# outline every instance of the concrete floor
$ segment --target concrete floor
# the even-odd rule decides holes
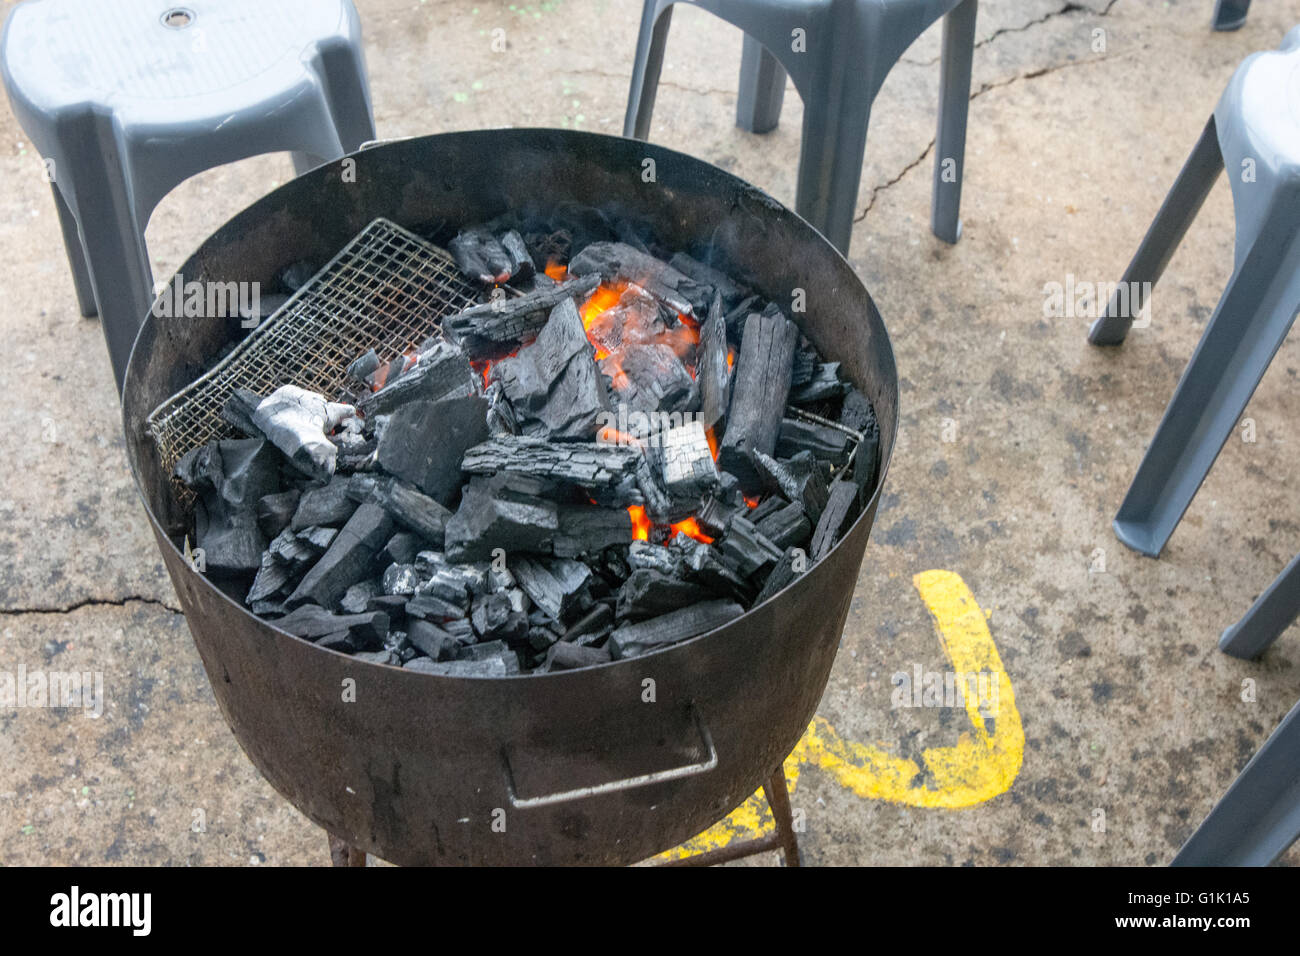
[[[966,725],[960,708],[891,709],[892,673],[949,666],[912,576],[936,568],[959,574],[982,609],[1013,689],[1024,736],[1023,764],[964,809],[926,809],[814,754],[790,762],[808,862],[826,864],[1165,864],[1300,694],[1300,630],[1294,627],[1258,662],[1224,657],[1215,640],[1300,548],[1300,518],[1289,478],[1300,463],[1294,423],[1300,344],[1291,336],[1249,406],[1256,441],[1231,440],[1160,561],[1138,557],[1116,542],[1108,524],[1231,270],[1233,231],[1229,189],[1221,179],[1157,291],[1150,329],[1136,330],[1121,350],[1088,347],[1085,318],[1043,318],[1044,284],[1117,279],[1236,65],[1251,51],[1274,48],[1300,16],[1300,0],[1258,3],[1240,33],[1209,31],[1210,0],[983,0],[974,68],[961,243],[949,248],[928,233],[938,30],[927,32],[892,72],[875,106],[850,257],[890,327],[902,380],[902,432],[837,663],[820,709],[822,731],[909,759],[958,741]],[[0,111],[0,323],[10,387],[0,425],[0,668],[103,671],[106,702],[102,719],[38,707],[0,711],[0,863],[324,864],[325,838],[260,779],[222,722],[143,517],[124,457],[116,397],[98,322],[79,317],[40,160],[9,112]],[[619,133],[640,6],[629,0],[556,0],[530,5],[474,0],[360,0],[379,135],[387,137],[483,126],[558,125]],[[780,128],[760,138],[733,127],[740,34],[694,8],[677,8],[651,138],[724,166],[792,204],[802,105],[791,89]],[[147,229],[156,276],[168,276],[216,225],[292,174],[286,156],[265,156],[198,175],[166,198]],[[505,29],[506,52],[490,50],[495,28]]]

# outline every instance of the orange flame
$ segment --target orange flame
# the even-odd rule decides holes
[[[628,506],[628,511],[631,517],[634,540],[648,540],[652,524],[647,515],[644,507],[637,505]]]
[[[544,271],[547,276],[557,282],[563,281],[567,276],[567,268],[566,266],[552,260],[546,266]]]
[[[744,500],[747,507],[751,509],[756,508],[760,503],[760,496],[744,496]]]
[[[718,460],[719,450],[718,444],[713,427],[705,428],[705,433],[712,457],[715,462]]]
[[[705,544],[712,544],[715,539],[703,533],[697,521],[694,517],[688,517],[682,521],[671,524],[672,534],[681,533]]]

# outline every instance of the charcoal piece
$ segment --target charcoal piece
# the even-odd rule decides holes
[[[352,655],[354,659],[367,663],[392,666],[397,664],[394,654],[391,649],[385,648],[372,651],[358,651]]]
[[[802,548],[792,547],[787,549],[768,576],[754,603],[758,604],[768,599],[796,579],[811,563],[809,558]]]
[[[393,535],[385,545],[379,556],[381,563],[392,564],[413,564],[417,554],[422,548],[422,540],[419,535],[403,531]]]
[[[841,407],[839,420],[841,424],[860,433],[865,434],[874,428],[878,428],[874,409],[866,396],[855,388],[850,388],[845,396]]]
[[[313,642],[318,646],[326,649],[352,654],[357,650],[348,631],[345,630],[323,636]]]
[[[435,547],[443,547],[446,522],[452,514],[447,508],[410,485],[397,479],[355,475],[349,481],[348,494],[358,501],[370,501],[382,507],[397,524],[419,535],[422,540]]]
[[[630,543],[634,539],[631,518],[626,509],[604,508],[593,505],[560,505],[558,509],[558,528],[552,542],[552,551],[559,558],[575,558],[596,553],[606,548]]]
[[[742,506],[730,504],[712,495],[705,498],[701,503],[696,513],[696,519],[703,531],[714,538],[721,536],[732,518],[739,513]]]
[[[817,364],[806,381],[792,387],[789,397],[789,403],[795,405],[807,405],[833,398],[845,394],[850,386],[840,377],[840,362],[826,362]]]
[[[529,627],[527,635],[527,645],[535,652],[544,652],[560,638],[551,628],[534,624]]]
[[[758,531],[780,549],[787,549],[794,546],[807,546],[812,532],[812,525],[800,503],[795,502],[786,505],[778,510],[758,520],[750,519]]]
[[[346,419],[354,416],[356,411],[352,406],[327,401],[322,395],[291,385],[283,385],[261,401],[252,415],[252,422],[262,434],[286,455],[294,466],[308,476],[327,477],[334,473],[338,448],[327,436]]]
[[[585,296],[599,284],[599,277],[590,276],[567,280],[553,287],[541,288],[517,297],[498,297],[487,303],[475,306],[443,320],[444,331],[456,340],[470,358],[493,357],[509,345],[536,334],[547,321],[552,310],[561,302]]]
[[[752,460],[754,453],[773,454],[788,396],[792,361],[798,334],[797,325],[780,315],[770,316],[756,314],[748,317],[734,372],[727,427],[722,439],[718,462],[719,467],[734,473],[747,493],[756,490],[761,480]]]
[[[484,285],[504,283],[514,278],[527,278],[533,271],[533,262],[520,235],[512,230],[497,236],[482,227],[474,227],[460,232],[447,246],[459,270]]]
[[[614,608],[606,603],[597,603],[584,615],[561,635],[561,640],[568,642],[575,641],[585,636],[596,635],[602,636],[612,630],[615,618]]]
[[[290,608],[311,602],[326,607],[333,606],[351,585],[368,576],[373,571],[377,554],[394,531],[393,521],[381,507],[368,502],[360,505],[319,560],[304,577],[286,603]]]
[[[663,303],[674,312],[689,315],[705,315],[712,294],[708,288],[666,263],[625,243],[617,242],[596,242],[585,246],[568,264],[568,274],[575,276],[597,275],[603,281],[623,280],[637,284]]]
[[[723,625],[744,613],[740,605],[730,600],[715,600],[698,603],[642,622],[620,626],[612,632],[607,645],[614,661],[640,655],[664,646],[695,636]]]
[[[268,550],[263,553],[260,566],[244,602],[251,605],[282,594],[286,586],[294,579],[288,566]]]
[[[220,417],[246,436],[253,437],[261,437],[261,432],[253,422],[253,414],[262,399],[255,393],[245,388],[234,388],[220,409]]]
[[[467,450],[461,463],[462,470],[474,474],[487,474],[504,471],[569,482],[587,489],[613,488],[626,479],[634,477],[643,455],[634,447],[609,443],[553,443],[535,438],[506,436],[492,439]]]
[[[743,337],[744,326],[749,315],[760,312],[763,301],[759,296],[749,295],[734,306],[728,308],[724,320],[726,324],[728,341],[734,343],[739,343]]]
[[[675,574],[680,564],[680,556],[674,552],[661,546],[650,544],[644,541],[636,541],[628,548],[627,563],[633,571],[644,568],[658,571],[667,574]]]
[[[517,642],[526,639],[529,627],[527,614],[513,601],[509,592],[475,596],[471,605],[470,620],[481,641],[502,641]]]
[[[466,450],[488,438],[486,419],[488,406],[485,400],[476,396],[435,402],[416,401],[403,404],[392,414],[380,440],[377,452],[377,464],[385,472],[410,483],[443,506],[453,502],[462,482],[460,462]]]
[[[275,538],[289,525],[297,508],[301,493],[297,488],[266,495],[259,499],[256,506],[257,520],[259,527],[268,540]]]
[[[796,388],[805,385],[811,380],[819,362],[819,355],[807,340],[801,339],[793,357],[791,376],[791,392],[793,393]]]
[[[669,260],[669,265],[699,284],[708,288],[720,298],[722,308],[729,309],[738,304],[746,295],[746,291],[733,280],[730,276],[716,268],[678,251]]]
[[[765,484],[778,490],[789,500],[800,503],[812,521],[818,521],[827,500],[827,487],[816,461],[810,453],[802,452],[785,461],[778,461],[760,452],[755,452],[754,461]]]
[[[463,646],[458,650],[458,660],[480,661],[513,653],[506,642],[500,639],[483,641],[475,644]]]
[[[406,607],[409,597],[405,595],[390,595],[382,593],[382,587],[381,592],[370,598],[366,606],[366,611],[382,611],[390,615],[390,619],[396,619],[406,617]]]
[[[419,594],[430,594],[464,607],[468,606],[470,594],[491,593],[491,589],[486,586],[487,563],[449,563],[446,556],[437,552],[425,551],[417,554],[416,565],[422,576],[422,584],[418,590]]]
[[[459,660],[436,662],[426,657],[415,657],[403,664],[404,669],[422,673],[456,677],[502,677],[518,671],[518,665],[513,672],[503,657],[495,657],[481,661]]]
[[[610,378],[610,387],[620,401],[633,410],[644,412],[693,412],[699,409],[699,389],[680,358],[670,346],[663,344],[624,345],[598,362],[601,373]]]
[[[441,628],[424,620],[416,620],[408,623],[407,634],[408,641],[431,659],[437,661],[449,661],[455,659],[460,646],[459,642],[449,633]]]
[[[700,410],[699,421],[706,427],[714,428],[719,434],[724,431],[731,395],[731,371],[727,361],[728,348],[726,337],[726,324],[721,312],[721,300],[715,297],[708,315],[700,330],[700,340],[697,351],[696,375],[700,396]]]
[[[839,479],[831,484],[827,502],[814,531],[810,548],[810,553],[813,560],[819,560],[825,556],[838,539],[850,519],[851,513],[858,498],[858,485],[849,479]]]
[[[534,342],[494,364],[491,373],[493,381],[499,382],[523,434],[557,440],[588,440],[595,436],[598,423],[609,408],[609,400],[580,316],[573,301],[567,298],[557,305]]]
[[[865,501],[874,489],[879,463],[880,430],[873,408],[863,394],[853,389],[845,396],[840,415],[841,423],[859,432],[863,437],[852,453],[853,469],[853,478],[860,490],[860,500]]]
[[[413,596],[420,581],[418,573],[413,564],[392,564],[384,572],[382,584],[383,594],[390,595]]]
[[[775,450],[775,458],[790,458],[803,451],[810,452],[817,460],[828,461],[837,466],[843,465],[847,461],[851,445],[851,437],[841,430],[796,419],[787,418],[782,421]]]
[[[219,573],[255,572],[260,568],[268,542],[258,524],[257,504],[264,497],[278,490],[281,458],[269,442],[256,438],[214,441],[194,449],[179,460],[175,467],[175,475],[197,494],[198,500],[195,506],[195,545],[203,550],[207,569]]]
[[[723,560],[735,569],[739,576],[748,577],[776,563],[782,555],[782,550],[760,532],[752,523],[742,516],[736,516],[732,521],[725,535],[718,544],[719,552]]]
[[[697,419],[681,426],[655,433],[648,439],[648,455],[658,470],[659,484],[672,499],[693,498],[692,509],[699,497],[718,484],[719,478],[704,427]]]
[[[356,510],[358,504],[349,495],[349,478],[336,475],[324,486],[309,489],[302,493],[298,506],[294,513],[290,526],[295,532],[314,526],[342,526]]]
[[[446,524],[446,547],[448,558],[457,562],[489,559],[497,548],[512,552],[548,553],[552,539],[558,528],[557,506],[554,502],[515,491],[499,475],[491,478],[474,478],[465,488],[459,509]]]
[[[406,614],[410,617],[430,621],[443,622],[465,616],[469,598],[465,596],[463,605],[432,594],[418,593],[406,602]]]
[[[351,614],[361,613],[369,609],[369,602],[378,595],[382,593],[381,588],[373,581],[363,581],[349,587],[340,601],[339,607],[344,613]]]
[[[312,546],[310,542],[300,539],[291,528],[287,528],[268,544],[268,552],[288,568],[290,575],[296,579],[308,569],[321,555],[321,549]]]
[[[439,342],[419,354],[417,364],[410,370],[395,380],[388,380],[381,389],[363,396],[358,407],[362,414],[369,418],[392,413],[403,404],[414,401],[439,401],[444,399],[465,397],[474,394],[474,374],[468,358],[458,347],[446,342]]]
[[[545,657],[544,669],[548,671],[569,670],[606,663],[613,660],[609,649],[584,646],[566,642],[560,642],[550,646]]]
[[[673,544],[683,551],[683,572],[687,577],[719,595],[729,595],[747,605],[758,589],[757,583],[739,575],[721,556],[719,548],[715,545],[710,545],[679,535]]]
[[[633,620],[660,615],[705,599],[709,596],[708,592],[697,583],[649,569],[640,569],[633,572],[618,592],[617,613],[619,618]]]
[[[526,558],[518,558],[511,563],[511,568],[520,587],[538,607],[556,621],[565,621],[591,577],[591,570],[586,564],[568,559],[543,561]]]
[[[376,649],[382,646],[389,630],[389,616],[379,611],[347,615],[332,614],[323,607],[311,604],[305,604],[298,607],[287,615],[273,622],[276,627],[300,638],[314,639],[341,632],[346,632],[357,649]]]
[[[356,382],[364,382],[376,371],[381,364],[375,349],[371,348],[351,362],[347,367],[347,375]]]
[[[597,349],[606,353],[614,352],[625,344],[648,344],[658,342],[669,344],[673,339],[669,332],[669,325],[678,326],[675,315],[669,313],[665,316],[663,308],[655,298],[636,285],[629,285],[619,294],[616,303],[603,309],[612,293],[608,287],[596,290],[583,304],[583,309],[590,319],[586,335]]]
[[[296,541],[311,551],[316,556],[323,554],[328,548],[338,533],[338,529],[320,526],[311,526],[295,533]]]
[[[790,503],[779,494],[772,494],[764,498],[756,505],[745,513],[746,518],[757,525],[769,516],[779,511]]]
[[[451,635],[463,646],[475,643],[476,638],[470,621],[467,616],[443,621],[440,626]]]

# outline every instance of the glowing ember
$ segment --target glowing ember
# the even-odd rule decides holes
[[[713,544],[714,538],[704,534],[698,523],[694,517],[689,517],[681,521],[671,525],[672,534],[681,533],[705,544]]]
[[[567,276],[567,267],[551,260],[544,269],[545,274],[550,278],[558,282],[563,281]]]
[[[610,426],[605,426],[597,433],[597,442],[636,446],[644,448],[644,442],[634,435],[619,430]]]
[[[705,435],[708,442],[711,454],[716,463],[719,453],[719,448],[716,436],[713,428],[709,427],[705,429]]]
[[[760,503],[760,496],[744,496],[746,506],[751,509],[756,508]]]
[[[632,505],[627,508],[632,520],[633,536],[634,540],[648,540],[652,524],[647,515],[644,506]]]

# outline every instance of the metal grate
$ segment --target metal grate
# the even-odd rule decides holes
[[[293,384],[334,398],[344,386],[347,364],[371,347],[384,362],[440,334],[440,320],[479,301],[478,291],[461,277],[448,253],[388,220],[378,217],[216,366],[154,410],[146,420],[167,474],[187,451],[213,440],[237,434],[218,414],[235,388],[245,388],[264,396],[283,384]],[[176,485],[182,503],[189,504],[191,492]]]

